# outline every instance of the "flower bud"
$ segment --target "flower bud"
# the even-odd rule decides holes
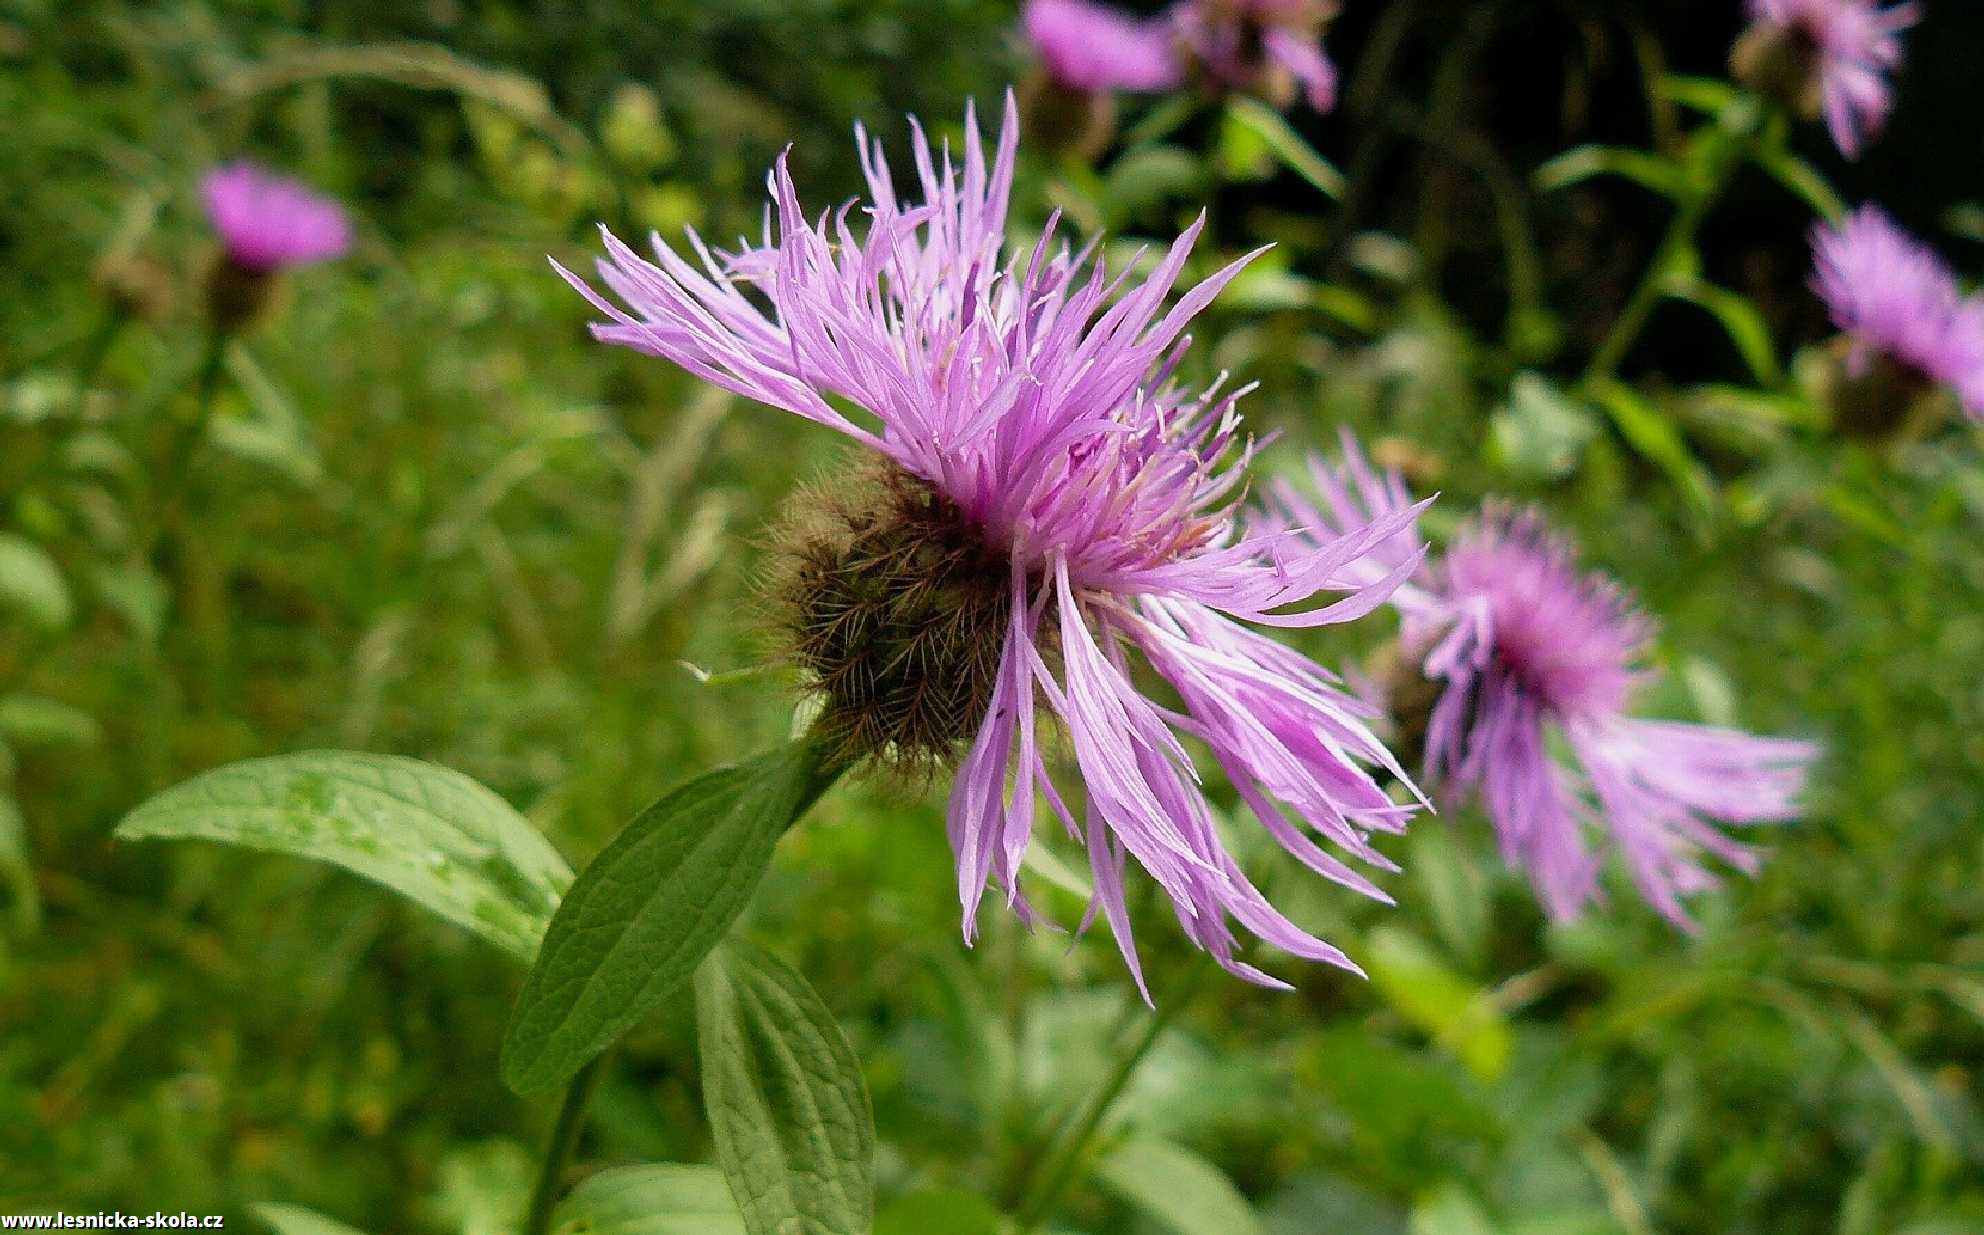
[[[1191,76],[1212,94],[1234,91],[1252,94],[1283,110],[1303,98],[1315,111],[1326,112],[1335,107],[1337,71],[1318,44],[1340,9],[1339,0],[1188,0],[1176,10],[1178,34],[1188,54]]]
[[[1113,92],[1105,90],[1084,90],[1065,85],[1044,70],[1038,68],[1023,81],[1017,93],[1025,130],[1041,136],[1035,145],[1090,165],[1102,155],[1116,135],[1118,109]]]
[[[1758,21],[1745,31],[1732,48],[1730,59],[1731,74],[1753,92],[1775,101],[1799,118],[1810,121],[1820,118],[1823,108],[1822,50],[1804,27]]]
[[[1010,614],[1011,568],[950,501],[892,463],[866,460],[848,475],[799,493],[790,504],[773,541],[773,562],[767,588],[789,655],[809,674],[823,704],[820,727],[848,761],[874,756],[904,767],[946,762],[979,728],[990,707]]]
[[[207,313],[214,328],[224,333],[232,333],[248,325],[265,307],[273,293],[277,271],[272,268],[244,264],[224,251],[211,265],[206,284]]]
[[[1922,370],[1881,352],[1859,357],[1852,341],[1842,335],[1828,347],[1822,376],[1824,399],[1831,412],[1833,427],[1843,436],[1868,441],[1889,441],[1919,416],[1936,414],[1932,405],[1942,398],[1938,384]]]

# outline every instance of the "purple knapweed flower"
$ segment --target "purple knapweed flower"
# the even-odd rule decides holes
[[[1064,89],[1081,92],[1109,91],[1156,92],[1175,88],[1183,79],[1173,31],[1164,19],[1140,20],[1090,0],[1027,0],[1022,19],[1024,30],[1053,80]]]
[[[1577,569],[1569,542],[1549,532],[1537,512],[1489,506],[1465,527],[1450,549],[1396,589],[1390,602],[1402,617],[1400,650],[1419,676],[1440,688],[1426,725],[1427,778],[1451,795],[1476,794],[1496,828],[1505,860],[1526,873],[1552,917],[1571,918],[1599,897],[1600,864],[1587,839],[1593,828],[1608,834],[1643,895],[1671,921],[1690,926],[1681,898],[1716,882],[1700,859],[1704,852],[1750,874],[1759,854],[1713,826],[1790,820],[1816,746],[1719,728],[1628,717],[1630,693],[1648,676],[1641,663],[1652,625],[1609,580]],[[1286,482],[1276,487],[1268,525],[1307,529],[1323,544],[1348,529],[1410,509],[1408,492],[1397,473],[1378,474],[1346,434],[1341,465],[1312,461],[1320,505]],[[1406,525],[1357,565],[1363,582],[1406,561],[1417,534]],[[1550,753],[1553,736],[1567,748],[1573,764],[1562,763]]]
[[[1954,273],[1930,248],[1911,237],[1879,207],[1865,206],[1836,226],[1820,225],[1812,235],[1815,258],[1814,289],[1829,308],[1833,322],[1849,339],[1848,376],[1864,378],[1878,361],[1886,359],[1920,382],[1950,387],[1973,418],[1984,419],[1984,296],[1965,296]]]
[[[1226,88],[1259,94],[1284,107],[1298,90],[1310,107],[1322,113],[1335,107],[1338,72],[1321,48],[1322,30],[1339,9],[1336,0],[1182,0],[1172,12],[1176,30],[1191,59],[1205,77]]]
[[[1850,158],[1857,156],[1865,140],[1881,130],[1893,103],[1888,77],[1903,58],[1899,34],[1920,20],[1920,5],[1910,2],[1882,9],[1875,0],[1747,0],[1747,11],[1754,24],[1738,45],[1737,64],[1745,79],[1784,95],[1797,109],[1815,119],[1823,116],[1838,148]]]
[[[352,242],[351,224],[341,205],[292,180],[243,161],[209,171],[200,185],[207,212],[228,258],[246,270],[265,271],[334,259],[348,252]]]
[[[1396,806],[1366,766],[1405,776],[1365,722],[1373,713],[1318,666],[1248,627],[1307,627],[1350,620],[1377,607],[1415,562],[1369,579],[1353,569],[1364,551],[1411,524],[1413,509],[1397,511],[1301,550],[1285,534],[1245,534],[1232,515],[1254,451],[1220,382],[1193,396],[1171,379],[1189,341],[1182,332],[1249,259],[1232,263],[1165,307],[1204,220],[1189,227],[1140,281],[1056,240],[1057,216],[1034,245],[1008,250],[1005,232],[1019,133],[1011,95],[994,157],[988,162],[970,111],[961,168],[915,129],[914,166],[922,200],[901,201],[879,143],[856,131],[870,198],[858,231],[853,203],[808,222],[781,157],[769,178],[774,206],[762,244],[725,256],[688,235],[689,259],[656,239],[651,263],[608,234],[598,276],[625,308],[559,269],[608,321],[592,327],[597,338],[667,359],[714,384],[834,429],[872,453],[868,479],[802,494],[790,521],[785,606],[797,653],[824,699],[823,726],[860,755],[964,750],[947,809],[968,941],[989,881],[1029,920],[1020,877],[1040,796],[1089,858],[1095,891],[1084,926],[1103,915],[1141,988],[1124,889],[1126,858],[1134,858],[1167,894],[1186,933],[1231,972],[1267,986],[1281,983],[1237,959],[1229,919],[1293,955],[1355,969],[1342,952],[1299,927],[1266,901],[1227,849],[1183,738],[1200,742],[1276,842],[1325,877],[1383,901],[1381,890],[1314,840],[1310,828],[1362,861],[1391,870],[1368,834],[1400,831],[1412,807]],[[1057,717],[1087,800],[1071,804],[1049,776],[1047,720]],[[1171,687],[1167,700],[1144,693],[1133,656]],[[1325,591],[1349,594],[1317,609],[1289,611]]]

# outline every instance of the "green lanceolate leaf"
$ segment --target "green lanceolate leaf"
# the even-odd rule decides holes
[[[303,1207],[285,1204],[263,1203],[252,1206],[253,1213],[279,1235],[364,1235],[356,1229]]]
[[[675,789],[637,816],[581,875],[558,909],[510,1020],[502,1053],[502,1077],[520,1093],[546,1088],[568,1078],[685,981],[738,916],[764,874],[777,840],[833,779],[817,746],[801,741],[746,762],[709,772]]]
[[[1715,487],[1706,468],[1694,455],[1678,429],[1665,413],[1634,389],[1612,380],[1591,385],[1590,394],[1608,413],[1629,444],[1668,475],[1701,520],[1712,518],[1717,504]]]
[[[33,541],[11,533],[0,533],[0,608],[12,610],[40,630],[53,632],[67,628],[74,616],[74,605],[69,589],[53,559]]]
[[[11,919],[15,932],[25,935],[36,929],[40,920],[39,894],[30,859],[25,821],[17,804],[11,796],[0,792],[0,885],[7,887],[8,899],[2,912]]]
[[[1533,177],[1535,185],[1544,192],[1560,190],[1600,176],[1615,176],[1629,180],[1665,197],[1678,200],[1688,192],[1687,170],[1668,160],[1642,151],[1625,148],[1588,145],[1572,149],[1550,160],[1537,169]]]
[[[1397,1013],[1429,1034],[1484,1082],[1498,1079],[1506,1069],[1514,1046],[1511,1028],[1489,992],[1452,969],[1435,951],[1406,930],[1388,925],[1376,929],[1368,941],[1368,963],[1374,984]]]
[[[533,956],[572,873],[535,828],[497,795],[459,772],[411,759],[358,752],[317,751],[246,761],[215,769],[149,800],[126,817],[115,830],[120,839],[205,839],[318,859],[378,881],[442,917],[472,931],[528,963]]]
[[[1767,387],[1776,387],[1782,380],[1782,372],[1768,326],[1762,314],[1751,301],[1737,293],[1700,279],[1676,281],[1668,290],[1670,295],[1696,305],[1715,317],[1750,369],[1757,382]]]
[[[95,745],[101,738],[101,728],[87,712],[58,701],[31,695],[17,694],[0,697],[0,739],[26,747],[45,746],[81,747]]]
[[[1243,144],[1243,136],[1258,142],[1264,151],[1332,200],[1341,200],[1347,190],[1347,183],[1342,172],[1304,140],[1279,112],[1251,98],[1237,97],[1227,104],[1222,143],[1229,164],[1240,159],[1234,148]]]
[[[553,1235],[746,1235],[746,1228],[721,1172],[714,1167],[667,1164],[653,1164],[605,1170],[584,1180],[557,1206],[552,1219]]]
[[[721,1165],[750,1235],[868,1235],[874,1219],[873,1167],[875,1135],[869,1099],[852,1049],[821,999],[797,972],[756,947],[734,942],[717,951],[696,973],[696,1004],[704,1093]]]
[[[1828,222],[1838,222],[1847,212],[1845,201],[1818,169],[1788,151],[1781,149],[1767,149],[1757,157],[1757,164],[1781,185],[1803,201]]]
[[[1676,103],[1711,116],[1719,115],[1736,105],[1742,99],[1742,92],[1729,82],[1716,78],[1670,74],[1662,77],[1658,83],[1660,94]]]
[[[1262,1226],[1236,1187],[1217,1167],[1194,1153],[1158,1138],[1136,1137],[1117,1146],[1098,1162],[1094,1171],[1099,1182],[1179,1235],[1261,1235]]]

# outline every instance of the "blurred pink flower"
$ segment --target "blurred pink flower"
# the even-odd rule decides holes
[[[202,180],[201,189],[208,214],[228,257],[244,268],[264,271],[334,259],[349,251],[353,230],[342,206],[293,180],[272,173],[248,162],[238,162],[210,171]]]
[[[1930,248],[1908,235],[1880,207],[1864,206],[1837,226],[1822,225],[1812,234],[1815,257],[1814,289],[1830,310],[1833,322],[1851,341],[1849,372],[1863,377],[1876,358],[1885,357],[1927,382],[1952,388],[1973,418],[1984,419],[1984,296],[1965,297],[1955,275]]]
[[[1183,80],[1174,33],[1164,19],[1139,20],[1091,0],[1027,0],[1023,14],[1023,28],[1055,82],[1067,89],[1088,92],[1115,90],[1154,92],[1175,88]]]
[[[1681,898],[1715,883],[1699,859],[1704,851],[1747,873],[1758,866],[1758,854],[1712,825],[1780,822],[1793,818],[1815,745],[1699,725],[1632,719],[1625,712],[1631,693],[1647,676],[1640,663],[1652,626],[1611,581],[1577,569],[1569,542],[1547,530],[1537,512],[1489,506],[1467,525],[1450,549],[1393,592],[1390,603],[1402,616],[1401,650],[1423,677],[1442,686],[1427,727],[1427,776],[1450,793],[1476,793],[1496,827],[1506,862],[1526,872],[1550,915],[1569,919],[1599,897],[1599,860],[1586,841],[1594,826],[1608,834],[1646,899],[1677,925],[1690,925]],[[1377,473],[1346,434],[1341,464],[1312,463],[1320,504],[1287,483],[1276,488],[1270,526],[1306,529],[1321,541],[1411,507],[1400,476]],[[1354,583],[1398,563],[1417,536],[1408,525],[1361,560]],[[1573,761],[1561,762],[1550,753],[1552,734],[1562,739]]]
[[[1748,15],[1760,25],[1798,41],[1792,53],[1809,60],[1818,78],[1820,108],[1838,148],[1849,157],[1857,157],[1864,141],[1882,128],[1893,102],[1888,76],[1902,61],[1900,33],[1920,20],[1920,6],[1912,2],[1881,9],[1874,0],[1747,0]]]
[[[1295,84],[1310,107],[1321,113],[1335,108],[1338,73],[1321,48],[1322,30],[1337,11],[1337,0],[1181,0],[1172,15],[1180,37],[1195,63],[1206,76],[1228,88],[1260,94],[1283,106],[1294,92],[1286,83]]]

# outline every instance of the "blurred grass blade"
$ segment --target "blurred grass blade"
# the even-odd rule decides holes
[[[1710,116],[1718,116],[1743,98],[1742,92],[1729,82],[1718,78],[1673,74],[1666,74],[1658,81],[1660,94],[1674,102]]]
[[[279,1235],[364,1235],[359,1230],[301,1206],[273,1203],[260,1203],[251,1206],[252,1212]]]
[[[1890,1089],[1919,1139],[1940,1154],[1954,1160],[1958,1150],[1957,1138],[1939,1111],[1934,1089],[1917,1071],[1895,1043],[1870,1019],[1856,1007],[1844,999],[1834,1001],[1834,1009],[1847,1036],[1864,1054],[1880,1078]]]
[[[558,909],[510,1020],[501,1053],[505,1083],[522,1093],[553,1086],[569,1077],[688,979],[742,910],[769,865],[775,842],[833,779],[818,745],[797,741],[744,763],[708,772],[675,789],[639,814],[581,874]]]
[[[1488,1082],[1498,1078],[1507,1068],[1514,1045],[1513,1032],[1489,990],[1475,985],[1450,967],[1419,938],[1400,928],[1387,925],[1374,931],[1368,943],[1366,961],[1373,983],[1400,1015],[1432,1037],[1435,1042],[1458,1058],[1475,1076]]]
[[[587,1177],[555,1209],[551,1228],[559,1235],[745,1235],[746,1230],[726,1181],[716,1168],[697,1165],[655,1164],[609,1169]]]
[[[90,714],[68,704],[38,696],[17,694],[0,697],[0,740],[23,746],[87,747],[96,745],[102,738],[101,726]]]
[[[1199,104],[1198,98],[1190,92],[1180,92],[1155,107],[1124,134],[1122,141],[1123,147],[1132,148],[1152,142],[1163,140],[1191,119]]]
[[[1668,475],[1699,519],[1702,529],[1714,518],[1717,502],[1715,488],[1706,468],[1694,455],[1672,421],[1640,393],[1617,381],[1601,381],[1591,385],[1591,395],[1608,413],[1621,434],[1634,449]]]
[[[1759,167],[1828,222],[1838,222],[1847,212],[1847,204],[1820,171],[1788,151],[1780,149],[1767,149],[1758,153],[1756,160]]]
[[[1689,193],[1689,178],[1684,168],[1658,156],[1634,149],[1588,145],[1570,150],[1547,161],[1533,175],[1535,186],[1544,193],[1559,190],[1602,176],[1614,176],[1629,180],[1670,199],[1680,200]]]
[[[17,803],[11,796],[0,794],[0,879],[6,883],[10,900],[8,910],[15,933],[23,936],[33,933],[40,923],[40,900],[29,854],[25,820]]]
[[[1021,866],[1023,873],[1035,876],[1051,886],[1059,889],[1085,903],[1094,895],[1089,879],[1043,842],[1037,840],[1028,846],[1022,857]]]
[[[155,647],[163,631],[171,606],[171,598],[165,582],[147,563],[107,564],[98,567],[92,577],[96,599],[103,606],[121,617],[145,644]]]
[[[1714,316],[1737,349],[1759,384],[1774,388],[1782,383],[1783,373],[1768,326],[1759,310],[1746,298],[1735,292],[1700,279],[1677,279],[1666,289],[1670,295],[1698,306]]]
[[[1855,490],[1848,482],[1842,481],[1826,486],[1821,495],[1824,505],[1843,521],[1897,549],[1908,551],[1913,546],[1907,530],[1888,513],[1878,508],[1875,499],[1869,495]]]
[[[1573,1138],[1604,1193],[1608,1210],[1627,1235],[1653,1235],[1653,1227],[1628,1169],[1603,1139],[1586,1129],[1579,1129]]]
[[[1174,198],[1188,198],[1204,193],[1204,172],[1193,154],[1177,147],[1166,145],[1151,145],[1129,152],[1108,169],[1102,197],[1107,208],[1118,215],[1127,215],[1156,206]]]
[[[1162,1139],[1140,1136],[1116,1146],[1094,1167],[1097,1181],[1178,1235],[1262,1235],[1262,1225],[1232,1181],[1213,1164],[1194,1153]]]
[[[220,94],[236,101],[314,81],[339,78],[366,78],[390,82],[413,89],[446,91],[492,106],[530,126],[557,145],[568,159],[587,156],[592,146],[584,131],[558,113],[544,84],[524,74],[478,64],[438,44],[406,41],[351,45],[323,42],[296,44],[266,59],[244,63],[223,74],[217,83]]]
[[[0,532],[0,609],[11,610],[39,630],[52,633],[65,629],[74,618],[74,606],[70,591],[52,557],[36,543],[16,534]]]
[[[697,970],[695,987],[704,1095],[721,1164],[750,1235],[868,1235],[873,1222],[875,1133],[869,1098],[855,1054],[829,1010],[801,975],[759,948],[735,941],[722,946]]]
[[[1344,174],[1304,140],[1282,115],[1258,100],[1241,96],[1229,102],[1226,111],[1227,124],[1256,137],[1270,155],[1333,201],[1341,200],[1348,188]]]
[[[317,751],[246,761],[215,769],[150,799],[130,813],[114,832],[121,839],[204,839],[302,856],[337,865],[383,884],[439,915],[483,937],[526,963],[534,956],[561,893],[571,880],[570,868],[534,827],[495,793],[456,771],[411,759],[358,752]]]

